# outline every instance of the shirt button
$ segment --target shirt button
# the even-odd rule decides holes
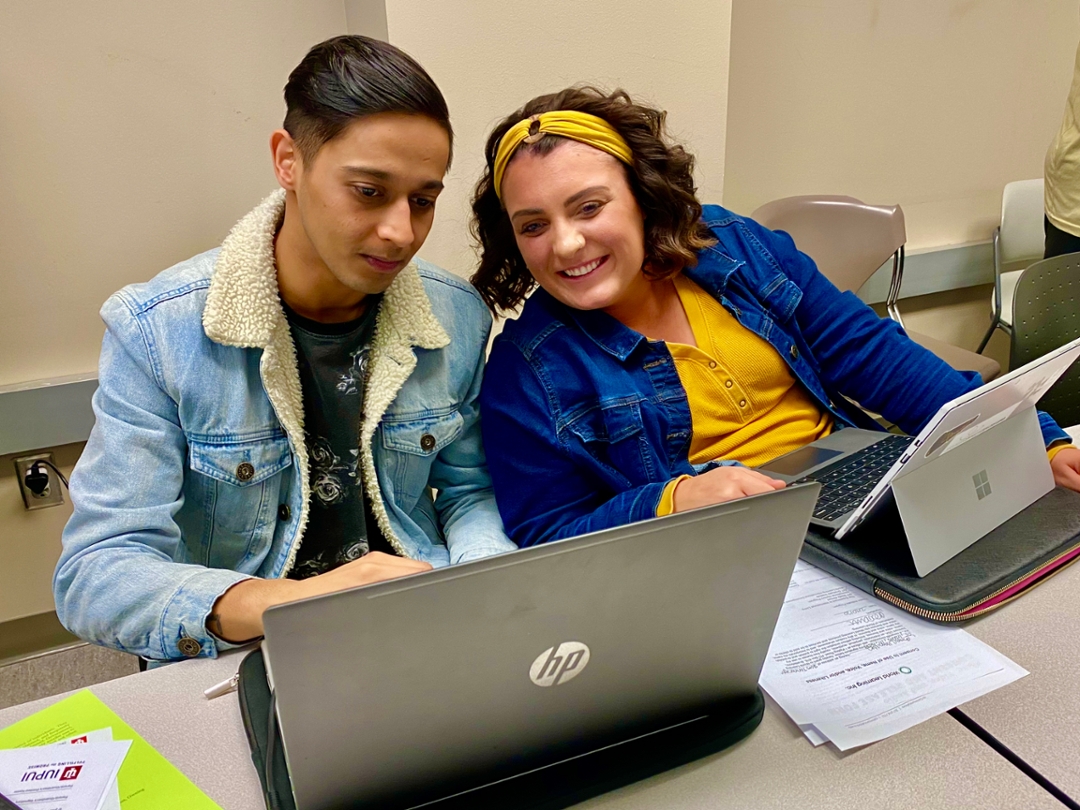
[[[745,399],[741,399],[739,403],[740,407],[746,407],[746,405],[747,403]]]
[[[729,379],[724,382],[726,388],[731,388],[733,385],[733,381]]]
[[[245,482],[251,480],[256,472],[253,465],[247,462],[242,462],[236,469],[236,477],[241,481]]]
[[[715,369],[717,366],[717,362],[715,361],[710,361],[709,364],[710,369]]]
[[[424,434],[420,440],[421,449],[426,452],[430,452],[435,447],[436,441],[433,435],[429,434]]]
[[[792,345],[789,351],[789,355],[793,361],[798,359],[799,354],[798,350],[796,346]]]
[[[202,649],[201,645],[196,639],[189,637],[185,637],[180,639],[177,646],[180,652],[186,657],[193,658],[199,655]]]
[[[279,520],[285,522],[289,520],[291,516],[291,511],[290,507],[286,504],[280,504],[278,511],[278,516]]]

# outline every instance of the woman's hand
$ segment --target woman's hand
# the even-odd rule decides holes
[[[737,466],[725,466],[716,468],[700,475],[683,479],[677,484],[673,494],[673,511],[679,512],[780,489],[786,486],[785,482],[775,479],[745,467]],[[1058,454],[1063,455],[1067,450]]]
[[[1056,485],[1076,491],[1080,491],[1080,449],[1074,448],[1066,448],[1057,453],[1051,463],[1051,467],[1054,474]]]

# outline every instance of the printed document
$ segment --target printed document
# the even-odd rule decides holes
[[[222,810],[216,804],[145,741],[120,717],[88,690],[82,690],[0,731],[0,749],[40,746],[58,743],[98,742],[100,730],[107,730],[109,739],[131,741],[131,746],[118,775],[119,802],[122,810]],[[116,810],[115,805],[106,804],[99,810]]]
[[[926,622],[889,605],[800,560],[796,566],[760,679],[761,686],[799,726],[815,746],[830,741],[841,751],[881,740],[1029,674],[1024,669],[963,630]]]
[[[90,744],[76,745],[56,745],[0,750],[0,792],[21,807],[37,810],[100,810],[110,802],[118,772],[131,745],[131,741],[101,741]]]
[[[87,732],[56,743],[56,745],[78,745],[101,742],[113,742],[112,728],[106,728]],[[114,779],[106,797],[98,810],[121,810],[118,780]]]

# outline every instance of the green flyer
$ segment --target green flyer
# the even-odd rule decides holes
[[[114,740],[131,740],[132,744],[118,775],[121,806],[124,810],[220,810],[219,806],[208,797],[174,766],[150,745],[105,704],[88,690],[83,690],[0,731],[0,749],[47,745],[92,731],[111,727]]]

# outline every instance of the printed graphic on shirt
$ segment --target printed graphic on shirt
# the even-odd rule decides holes
[[[366,499],[359,467],[358,437],[377,303],[373,301],[364,316],[353,322],[338,324],[320,324],[286,310],[296,348],[305,416],[305,442],[309,455],[309,480],[311,495],[307,524],[294,565],[287,576],[305,578],[323,573],[364,556],[373,548],[382,551],[391,550],[375,523]]]
[[[341,502],[347,495],[350,488],[357,489],[359,455],[358,450],[352,448],[346,449],[352,459],[345,463],[335,454],[328,439],[321,436],[313,436],[305,431],[305,440],[308,446],[311,469],[310,482],[313,495],[322,506],[331,506]]]
[[[364,382],[367,376],[367,371],[370,352],[370,345],[365,345],[349,354],[352,364],[348,371],[340,375],[336,390],[345,395],[356,395],[363,391]]]

